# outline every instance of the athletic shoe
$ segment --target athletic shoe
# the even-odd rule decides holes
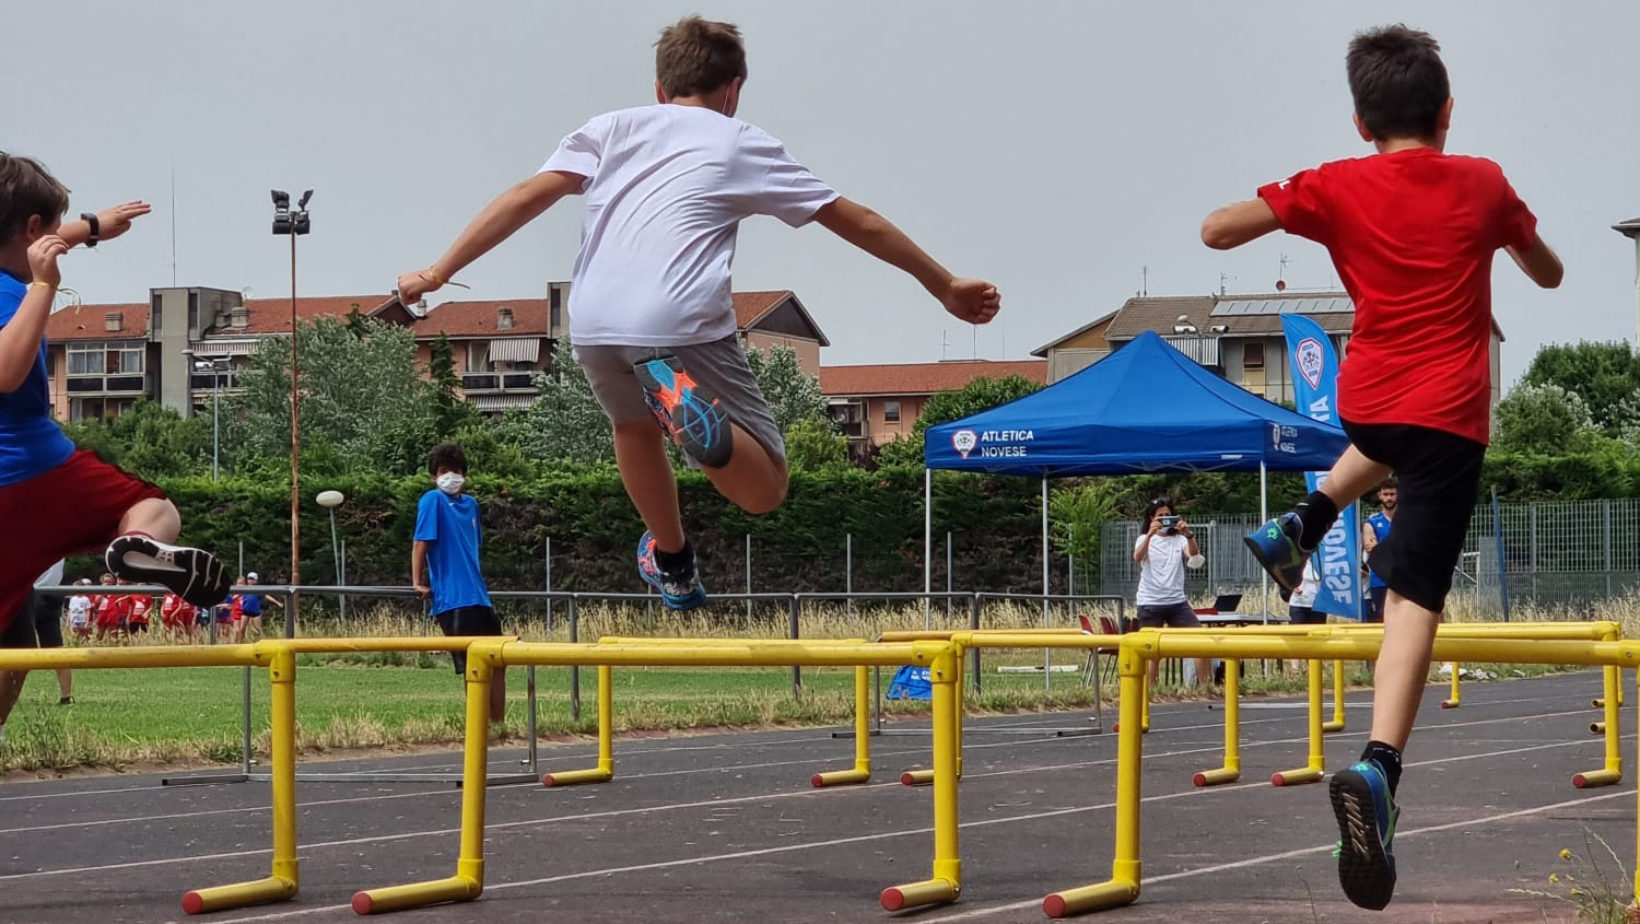
[[[634,364],[633,370],[645,392],[646,401],[657,420],[686,455],[704,468],[721,468],[728,462],[732,451],[732,435],[727,416],[720,406],[718,398],[705,390],[685,371],[676,357],[668,356]]]
[[[1392,842],[1399,813],[1382,769],[1374,761],[1362,761],[1334,776],[1330,782],[1330,795],[1341,837],[1336,851],[1340,883],[1347,897],[1357,906],[1371,910],[1383,910],[1391,900],[1396,882]]]
[[[157,584],[165,587],[195,606],[212,607],[227,598],[231,585],[231,580],[223,564],[209,553],[202,550],[169,545],[140,534],[127,534],[114,540],[105,553],[105,565],[116,577],[138,584]]]
[[[1297,514],[1289,512],[1271,520],[1244,538],[1244,543],[1261,566],[1282,589],[1296,592],[1301,582],[1305,563],[1311,553],[1301,550],[1299,543],[1302,527]]]
[[[74,703],[72,696],[62,696],[59,701],[59,705],[70,705]]]
[[[698,578],[693,558],[685,569],[675,572],[662,571],[657,565],[655,557],[655,540],[647,530],[640,539],[637,551],[637,560],[640,577],[658,591],[667,607],[676,610],[687,610],[703,605],[707,593]]]

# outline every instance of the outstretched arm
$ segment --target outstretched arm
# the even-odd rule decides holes
[[[540,173],[510,188],[495,199],[478,214],[443,255],[426,269],[407,272],[399,276],[398,289],[401,300],[406,303],[413,303],[445,284],[456,274],[542,214],[564,196],[578,192],[585,182],[586,177],[557,171]]]
[[[1225,205],[1210,213],[1202,224],[1201,237],[1205,245],[1213,249],[1224,250],[1235,248],[1283,228],[1270,204],[1261,197]]]
[[[910,274],[955,317],[976,324],[988,323],[1000,310],[1000,295],[995,286],[982,280],[955,277],[887,219],[869,208],[840,196],[815,212],[814,220],[846,241],[877,258]]]
[[[1564,269],[1560,259],[1541,237],[1534,234],[1532,244],[1522,252],[1511,246],[1505,248],[1512,259],[1531,280],[1542,288],[1550,289],[1557,288],[1563,279]]]

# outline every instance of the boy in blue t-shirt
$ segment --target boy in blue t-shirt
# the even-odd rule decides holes
[[[462,493],[468,465],[462,448],[449,443],[437,445],[429,454],[428,469],[437,487],[425,493],[419,501],[411,559],[411,581],[421,599],[431,599],[432,616],[446,636],[499,636],[503,634],[480,570],[478,552],[480,540],[478,501]],[[490,721],[501,722],[505,715],[505,686],[503,669],[497,669],[491,689]],[[465,676],[466,652],[452,654],[457,676]]]
[[[182,527],[177,509],[157,487],[98,459],[91,451],[77,448],[53,420],[46,368],[45,326],[62,277],[57,260],[77,245],[92,246],[125,233],[133,221],[151,211],[147,204],[136,200],[64,223],[69,191],[36,160],[0,152],[0,521],[13,539],[0,559],[0,647],[34,647],[33,626],[25,616],[34,578],[65,556],[102,550],[109,572],[133,583],[162,585],[198,606],[212,606],[226,596],[230,584],[221,562],[204,551],[173,545]]]

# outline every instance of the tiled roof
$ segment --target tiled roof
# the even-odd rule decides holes
[[[787,298],[794,294],[790,290],[770,291],[734,292],[732,298],[738,328],[743,330],[749,328],[765,315],[777,307]]]
[[[1039,384],[1046,384],[1048,362],[1037,360],[1023,361],[952,361],[932,363],[886,364],[821,367],[820,372],[821,392],[828,396],[891,395],[926,395],[958,389],[978,378],[999,378],[1017,374]]]
[[[1055,340],[1036,349],[1031,352],[1031,356],[1046,357],[1049,350],[1068,340],[1076,337],[1114,318],[1117,313],[1113,311],[1101,316],[1074,330],[1059,337]]]
[[[425,317],[419,319],[411,326],[417,338],[434,338],[441,332],[450,337],[550,336],[550,313],[548,300],[544,298],[478,300],[445,302],[432,308]],[[505,331],[497,328],[500,308],[510,308],[513,316],[513,326]]]
[[[1148,329],[1164,336],[1172,335],[1175,324],[1185,323],[1195,326],[1200,336],[1254,337],[1280,337],[1284,333],[1279,313],[1212,315],[1215,306],[1221,302],[1252,303],[1281,301],[1323,303],[1330,300],[1348,300],[1349,296],[1342,292],[1286,292],[1282,293],[1129,298],[1106,329],[1106,339],[1113,343],[1129,341]],[[1355,311],[1338,311],[1302,312],[1330,334],[1348,335],[1352,332]],[[1494,317],[1493,330],[1501,340],[1504,334]],[[1221,324],[1227,329],[1216,334],[1210,328]],[[1178,321],[1181,316],[1188,318],[1183,322]]]
[[[288,333],[290,329],[291,299],[287,298],[258,298],[245,301],[248,322],[245,328],[216,328],[211,332],[218,335],[249,336],[264,334]],[[356,305],[361,314],[368,315],[392,298],[389,293],[351,296],[301,297],[296,298],[296,312],[299,321],[309,321],[322,316],[346,317]]]
[[[45,336],[51,342],[147,338],[148,332],[150,305],[141,303],[87,305],[65,308],[51,315],[46,326]],[[113,332],[105,330],[107,314],[116,312],[121,313],[121,331]]]

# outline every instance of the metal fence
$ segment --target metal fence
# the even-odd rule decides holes
[[[1468,598],[1480,610],[1501,610],[1505,591],[1511,604],[1529,603],[1544,607],[1561,607],[1628,594],[1640,587],[1640,499],[1499,504],[1503,550],[1500,558],[1492,505],[1484,503],[1475,509],[1453,585],[1454,594]],[[1193,599],[1208,599],[1216,594],[1255,591],[1261,586],[1261,572],[1242,546],[1242,537],[1260,524],[1253,515],[1213,516],[1186,511],[1206,561],[1203,568],[1187,572],[1187,591]],[[1077,592],[1103,591],[1132,597],[1140,572],[1130,556],[1139,535],[1139,522],[1114,521],[1104,524],[1100,548],[1099,585],[1077,581]]]

